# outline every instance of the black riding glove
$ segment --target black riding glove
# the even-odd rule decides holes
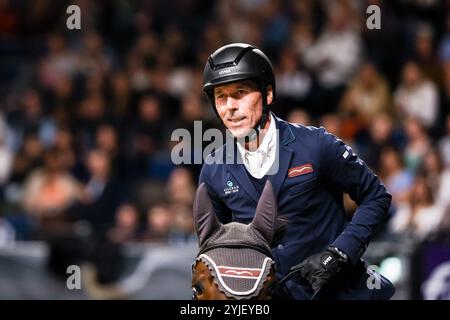
[[[350,263],[347,255],[340,250],[334,247],[330,247],[326,250],[318,254],[312,255],[299,264],[294,266],[290,269],[290,273],[295,273],[295,276],[301,283],[310,285],[314,291],[314,296],[324,287],[332,283],[344,269],[350,268]]]

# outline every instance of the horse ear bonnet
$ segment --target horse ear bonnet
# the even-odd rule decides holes
[[[205,263],[208,267],[214,279],[219,288],[226,296],[236,299],[250,299],[258,296],[271,269],[273,262],[270,256],[249,246],[249,244],[254,245],[261,248],[268,247],[248,226],[243,224],[233,222],[223,226],[211,239],[208,244],[197,259]]]
[[[272,209],[276,207],[273,197],[270,182],[268,182],[262,194],[260,202],[264,202],[264,208],[269,208],[269,210],[261,210],[256,212],[254,220],[251,224],[247,225],[241,223],[233,222],[221,226],[206,240],[200,244],[200,250],[196,261],[202,261],[207,265],[216,283],[221,291],[228,297],[236,299],[247,299],[256,298],[259,294],[269,273],[274,262],[272,259],[271,250],[269,241],[273,238],[269,235],[267,230],[271,229],[270,225],[275,223],[276,210]]]

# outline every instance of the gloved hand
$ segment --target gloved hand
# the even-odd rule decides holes
[[[310,285],[314,291],[314,296],[324,287],[330,284],[345,270],[349,268],[351,264],[347,255],[340,250],[334,247],[329,247],[323,252],[313,255],[309,257],[299,264],[294,266],[290,269],[290,273],[295,273],[295,276],[301,283]]]

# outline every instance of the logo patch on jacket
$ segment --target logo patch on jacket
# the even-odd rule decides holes
[[[226,184],[227,184],[227,188],[224,188],[224,192],[226,196],[227,195],[231,193],[234,193],[239,192],[239,186],[234,184],[231,180],[228,180]]]
[[[313,168],[312,164],[308,163],[306,164],[300,166],[294,167],[293,167],[288,170],[288,177],[291,178],[302,175],[307,174],[313,172]]]

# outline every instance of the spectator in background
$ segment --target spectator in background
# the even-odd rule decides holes
[[[417,176],[410,194],[408,197],[408,201],[401,205],[390,222],[390,230],[395,233],[401,233],[411,237],[416,240],[421,241],[432,236],[436,232],[444,213],[443,208],[435,203],[433,193],[424,176]]]
[[[109,81],[110,98],[108,102],[109,107],[114,118],[119,121],[129,121],[130,119],[132,96],[130,81],[125,73],[120,71],[114,73],[112,77]]]
[[[108,237],[111,241],[121,243],[130,241],[134,241],[138,240],[139,236],[139,225],[140,219],[138,209],[131,203],[124,203],[117,208],[115,219],[115,226],[108,231]]]
[[[438,111],[438,94],[436,85],[428,79],[424,77],[422,70],[419,67],[416,62],[408,61],[403,68],[402,79],[394,94],[395,109],[400,119],[407,117],[415,117],[420,121],[421,125],[428,129],[432,128],[435,124]]]
[[[101,125],[97,128],[96,135],[96,148],[106,152],[111,161],[111,169],[114,175],[121,175],[118,173],[122,173],[122,161],[123,155],[120,154],[119,145],[119,140],[117,131],[115,127],[111,124],[106,123]]]
[[[183,66],[179,66],[171,70],[168,81],[168,93],[171,95],[179,98],[191,92],[196,92],[197,88],[201,87],[201,74],[187,67]]]
[[[335,1],[325,7],[327,18],[325,27],[317,40],[305,51],[304,58],[304,64],[315,73],[318,79],[319,85],[319,92],[315,92],[317,105],[310,111],[321,114],[335,111],[346,84],[352,77],[356,71],[360,62],[361,57],[362,45],[359,33],[355,28],[356,22],[351,18],[355,16],[351,6],[346,6],[343,2]]]
[[[190,207],[193,202],[196,188],[193,179],[191,172],[187,168],[181,167],[176,167],[170,174],[167,184],[167,198],[170,203],[185,206]]]
[[[174,220],[173,217],[173,213],[168,205],[164,203],[159,203],[148,210],[146,214],[145,227],[142,237],[142,241],[161,242],[167,242],[169,238]]]
[[[196,189],[191,172],[187,168],[181,167],[173,169],[170,175],[166,187],[166,192],[170,210],[172,214],[172,224],[168,241],[182,241],[180,242],[188,241],[191,236],[194,235],[194,225],[193,220],[192,205],[194,198]]]
[[[44,110],[42,99],[42,94],[39,90],[32,88],[27,88],[22,92],[17,105],[14,111],[10,113],[10,116],[8,120],[14,136],[17,137],[23,138],[28,135],[36,135],[44,147],[50,147],[54,141],[54,134],[56,130],[56,125],[54,119],[46,115],[46,110]]]
[[[277,93],[279,97],[279,101],[278,103],[280,107],[278,113],[280,117],[285,118],[286,114],[289,112],[293,105],[305,105],[309,96],[312,84],[312,80],[309,74],[303,70],[300,65],[300,58],[293,49],[289,47],[282,48],[279,64],[279,69],[276,73]]]
[[[343,138],[347,138],[353,140],[359,132],[368,128],[376,115],[390,110],[391,103],[391,99],[387,83],[379,73],[374,64],[366,61],[360,68],[355,78],[354,78],[345,92],[339,106],[339,112],[344,117],[343,132]]]
[[[98,71],[96,72],[92,72],[88,73],[85,77],[84,86],[84,91],[87,97],[88,96],[99,96],[104,97],[104,92],[106,84],[106,80],[104,75]],[[105,113],[105,114],[110,112],[109,108]]]
[[[289,44],[290,42],[294,46],[295,50],[299,56],[302,56],[307,48],[312,45],[313,41],[313,35],[312,28],[307,19],[303,20],[303,19],[293,24]],[[293,2],[293,5],[301,5],[306,2]]]
[[[134,92],[142,93],[150,89],[150,84],[149,71],[147,67],[148,64],[153,61],[154,46],[158,47],[158,43],[154,36],[150,34],[144,34],[139,37],[135,46],[131,48],[130,52],[126,57],[126,71],[128,79],[129,79],[130,87]]]
[[[81,196],[81,189],[79,184],[69,173],[66,166],[63,162],[63,156],[60,150],[53,148],[44,152],[44,165],[30,173],[26,180],[23,193],[23,207],[29,215],[38,219],[38,233],[52,232],[53,227],[58,228],[57,222],[66,220],[66,212]]]
[[[62,161],[68,169],[73,169],[76,164],[77,159],[75,155],[74,148],[73,134],[68,127],[62,126],[57,128],[57,130],[55,134],[54,147],[61,152]]]
[[[112,66],[113,62],[113,57],[111,53],[107,51],[104,47],[103,40],[99,34],[95,32],[91,31],[86,33],[83,35],[82,44],[83,45],[81,49],[77,54],[78,61],[77,62],[77,69],[83,74],[87,76],[96,75],[100,77],[104,77],[110,70]]]
[[[279,0],[268,0],[263,2],[258,11],[260,13],[261,17],[263,33],[263,45],[269,54],[280,49],[278,48],[283,45],[288,39],[290,28],[290,21],[291,17],[287,7]]]
[[[174,67],[175,63],[175,59],[174,54],[169,48],[165,46],[162,41],[158,49],[158,53],[156,57],[155,64],[151,70],[149,74],[151,85],[153,91],[161,96],[169,96],[168,92],[169,92],[168,86],[169,84],[169,76]]]
[[[116,180],[111,171],[111,160],[105,151],[98,149],[92,149],[87,155],[85,161],[89,174],[89,178],[87,182],[84,186],[83,195],[81,202],[71,209],[71,215],[77,221],[81,220],[86,221],[91,225],[93,229],[101,234],[107,231],[114,224],[115,214],[119,205],[126,199],[127,186],[125,181],[120,182]]]
[[[60,82],[71,76],[76,72],[78,65],[76,54],[67,46],[66,40],[62,34],[54,33],[47,38],[47,43],[46,43],[48,52],[39,63],[38,78],[40,84],[47,88],[56,88]]]
[[[160,150],[163,145],[164,140],[164,124],[161,115],[161,104],[158,96],[151,94],[146,94],[139,100],[138,112],[126,133],[126,142],[125,147],[127,151],[126,156],[128,159],[128,165],[130,172],[133,176],[145,174],[148,174],[149,164],[156,152]]]
[[[186,206],[174,204],[170,206],[170,209],[173,214],[173,219],[169,236],[168,240],[170,244],[179,243],[186,243],[190,241],[194,241],[197,242],[197,238],[194,227],[193,214],[192,210],[192,206]]]
[[[64,76],[55,84],[54,88],[48,89],[46,96],[44,101],[47,106],[49,116],[53,118],[56,124],[60,126],[62,125],[66,126],[70,126],[73,121],[74,121],[76,112],[76,104],[77,100],[75,97],[76,91],[76,87],[74,77]]]
[[[81,152],[88,152],[90,149],[95,147],[95,141],[97,128],[106,120],[106,108],[104,99],[100,93],[91,93],[80,102],[77,112],[76,125],[76,140]]]
[[[380,166],[380,155],[383,148],[390,146],[399,147],[400,143],[395,136],[393,119],[388,113],[381,113],[374,115],[369,125],[368,136],[357,141],[358,150],[362,153],[368,164],[375,172],[379,172]]]
[[[195,137],[195,121],[199,125],[198,121],[202,121],[201,126],[203,132],[213,127],[213,123],[209,118],[205,109],[201,95],[192,92],[186,94],[181,97],[181,112],[172,124],[172,129],[185,129],[189,131],[191,137]],[[185,147],[190,148],[190,152],[192,159],[192,164],[195,156],[198,160],[203,157],[203,149],[210,142],[202,141],[202,144],[191,143]],[[202,166],[198,165],[191,165],[190,169],[194,175],[198,175]]]
[[[401,154],[398,151],[391,147],[386,147],[382,149],[380,156],[381,161],[379,173],[386,186],[387,190],[392,194],[392,202],[394,206],[407,202],[409,198],[409,193],[414,182],[414,175],[404,166]]]
[[[435,203],[439,205],[443,208],[450,206],[450,167],[445,168],[442,158],[438,150],[432,147],[424,156],[423,163],[420,171],[422,175],[426,178],[427,183],[430,187],[435,199]]]
[[[13,166],[12,173],[9,180],[9,187],[16,189],[21,193],[22,187],[25,180],[30,173],[32,171],[42,165],[42,156],[44,149],[38,137],[33,134],[31,134],[24,137],[22,147],[18,151],[13,161]]]
[[[424,129],[422,124],[419,119],[413,118],[406,118],[403,123],[407,139],[407,143],[403,152],[403,155],[406,167],[413,173],[417,172],[422,163],[423,159],[425,155],[431,147],[429,137]]]
[[[191,92],[186,94],[181,97],[181,108],[180,113],[176,119],[173,128],[183,128],[188,130],[193,137],[194,133],[194,121],[199,121],[203,120],[202,125],[202,129],[206,130],[211,127],[211,123],[208,119],[203,102],[202,97],[196,93]]]
[[[418,25],[414,40],[415,52],[415,59],[423,72],[425,77],[431,80],[436,85],[440,86],[442,82],[442,73],[441,68],[436,52],[433,39],[434,33],[430,24],[422,23]]]

